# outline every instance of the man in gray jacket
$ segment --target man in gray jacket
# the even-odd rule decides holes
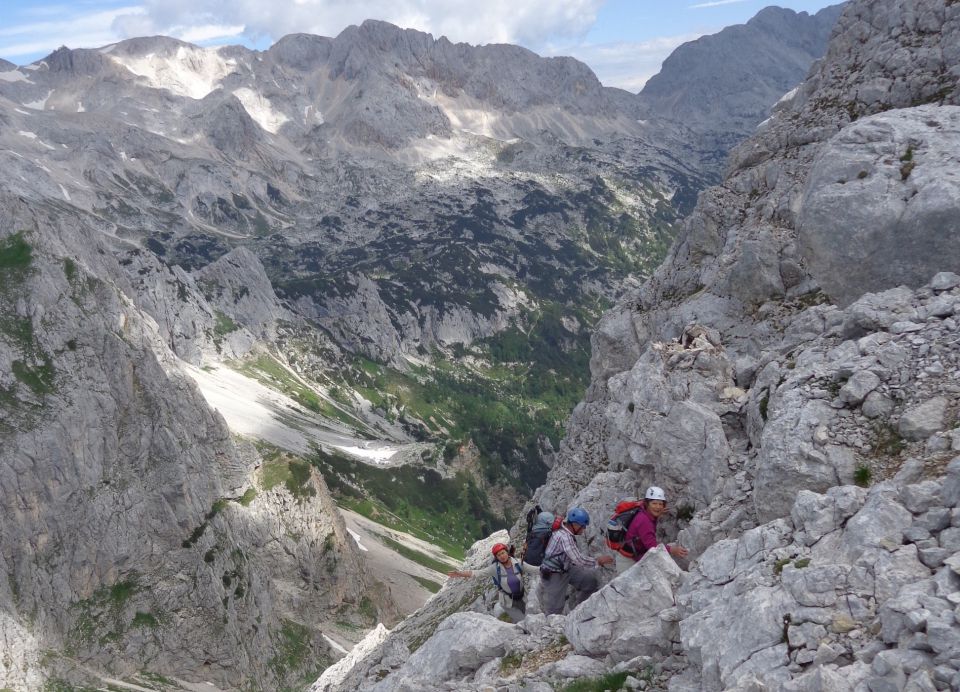
[[[608,554],[595,558],[584,555],[580,550],[575,540],[589,524],[589,514],[583,508],[577,507],[568,511],[566,519],[558,530],[554,532],[546,548],[544,560],[540,567],[541,579],[539,593],[540,602],[545,614],[562,614],[565,606],[567,586],[572,585],[577,592],[572,604],[574,608],[598,589],[598,580],[595,567],[612,565],[615,559]]]

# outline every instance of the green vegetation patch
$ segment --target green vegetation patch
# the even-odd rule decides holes
[[[191,535],[181,543],[183,548],[191,548],[202,536],[210,521],[223,509],[227,506],[228,502],[227,498],[221,498],[214,501],[210,511],[205,516],[204,521],[192,531]]]
[[[32,246],[25,240],[23,231],[0,239],[0,294],[19,286],[27,276],[32,263]]]
[[[507,677],[518,669],[522,663],[524,658],[522,653],[517,652],[516,652],[503,656],[500,663],[500,672]]]
[[[311,630],[306,626],[287,619],[281,619],[281,630],[273,632],[271,637],[275,646],[275,654],[267,663],[280,682],[294,683],[282,686],[282,690],[302,689],[305,684],[313,681],[332,661],[325,657],[314,652]]]
[[[356,428],[364,428],[364,424],[348,412],[321,397],[274,357],[268,354],[261,354],[253,359],[234,364],[235,369],[259,381],[265,385],[290,397],[306,409],[331,419],[338,420]]]
[[[75,686],[71,683],[61,678],[49,678],[43,683],[42,692],[98,692],[96,688],[84,686]]]
[[[264,462],[261,471],[261,481],[264,491],[269,491],[276,486],[280,484],[285,484],[291,477],[288,458]]]
[[[152,613],[137,611],[131,623],[133,627],[142,627],[155,628],[159,626],[159,621]]]
[[[429,579],[413,575],[409,575],[423,587],[432,593],[436,593],[440,591],[442,587],[442,585]]]
[[[68,639],[71,643],[67,651],[68,655],[75,653],[77,646],[90,645],[101,645],[108,642],[119,641],[130,625],[143,626],[143,619],[138,623],[135,616],[132,623],[126,619],[124,614],[128,603],[133,596],[143,590],[138,577],[134,574],[124,580],[100,588],[89,598],[72,603],[69,608],[75,617]],[[154,626],[160,623],[156,615],[137,612],[142,616],[149,615],[155,622]]]
[[[311,482],[311,463],[299,457],[277,449],[264,446],[261,451],[267,450],[266,459],[261,469],[261,477],[260,481],[264,491],[269,491],[281,483],[293,497],[299,501],[305,500],[316,495],[316,491]],[[248,498],[247,505],[257,495],[255,490],[249,489],[239,501],[244,505],[244,498]]]
[[[215,313],[216,323],[215,321],[214,332],[215,338],[220,337],[220,338],[232,332],[236,331],[241,328],[235,321],[221,311],[217,310]]]
[[[381,534],[377,534],[379,540],[389,547],[395,552],[416,563],[440,573],[444,573],[453,568],[448,564],[438,560],[418,550],[409,547],[387,536]]]
[[[892,457],[899,456],[906,446],[906,440],[902,437],[897,429],[888,424],[880,424],[875,429],[875,438],[872,450],[873,456],[878,457]]]
[[[614,692],[627,689],[625,683],[629,673],[625,671],[620,673],[612,673],[598,678],[577,680],[562,688],[563,692]]]
[[[288,463],[289,473],[289,477],[285,480],[285,485],[290,494],[299,501],[301,501],[316,495],[316,489],[310,484],[311,474],[311,467],[309,462],[293,460]]]
[[[37,396],[52,393],[54,389],[55,370],[50,359],[45,357],[41,365],[31,366],[20,360],[12,362],[12,370],[17,380],[26,386]]]
[[[388,523],[390,514],[407,526],[415,527],[419,536],[448,550],[451,546],[466,546],[500,528],[506,528],[507,522],[494,515],[484,494],[467,474],[461,473],[452,478],[443,478],[436,470],[406,466],[384,468],[371,466],[341,455],[318,450],[311,460],[322,474],[330,490],[342,504],[381,523]],[[380,508],[390,513],[386,518]]]
[[[12,314],[2,314],[0,317],[0,332],[10,340],[12,344],[19,348],[21,352],[28,353],[32,350],[34,342],[34,335],[31,317],[22,317]]]

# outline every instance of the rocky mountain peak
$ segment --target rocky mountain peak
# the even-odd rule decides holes
[[[264,57],[276,60],[279,64],[291,67],[304,72],[312,71],[328,61],[331,49],[332,39],[309,34],[290,34],[281,38],[265,52]]]
[[[165,57],[173,56],[180,50],[199,51],[203,49],[191,43],[168,36],[157,35],[146,37],[137,37],[126,39],[101,49],[108,54],[115,54],[119,56],[138,57],[144,57],[154,55]]]
[[[716,149],[721,152],[717,165],[722,166],[725,152],[751,134],[759,123],[768,117],[771,104],[802,81],[813,61],[823,55],[831,31],[843,5],[837,5],[822,10],[813,16],[777,7],[766,8],[746,24],[728,27],[715,35],[705,36],[679,47],[665,60],[660,73],[651,78],[637,96],[642,115],[680,123],[691,131],[695,139],[707,150]]]
[[[71,49],[63,46],[44,58],[48,69],[52,73],[65,73],[70,76],[76,77],[96,75],[100,73],[111,64],[100,51],[88,49]]]

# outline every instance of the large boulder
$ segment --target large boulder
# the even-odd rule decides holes
[[[518,626],[505,623],[485,614],[473,612],[460,612],[452,615],[442,622],[434,634],[415,651],[399,671],[385,679],[376,689],[393,690],[398,682],[404,680],[440,681],[457,679],[477,670],[485,663],[503,655],[508,645],[524,633]]]
[[[795,499],[801,491],[825,492],[831,487],[851,482],[856,461],[846,448],[840,445],[818,445],[813,438],[817,429],[833,420],[836,414],[827,402],[819,399],[809,399],[798,389],[789,389],[770,400],[769,419],[763,429],[754,497],[756,512],[762,522],[788,515]]]
[[[810,172],[798,222],[798,241],[810,272],[832,299],[846,305],[865,293],[904,285],[920,287],[931,278],[931,268],[952,269],[960,265],[960,245],[955,241],[960,225],[956,210],[960,205],[960,122],[960,107],[932,105],[889,111],[861,119],[840,131],[821,148]]]
[[[657,656],[670,653],[671,643],[669,618],[661,617],[661,613],[674,606],[674,591],[683,573],[666,550],[657,549],[649,552],[636,564],[582,603],[568,615],[565,634],[577,653],[593,656],[606,656],[616,662],[628,660],[639,655]]]

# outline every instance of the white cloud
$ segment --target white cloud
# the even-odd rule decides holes
[[[73,48],[96,47],[115,42],[118,37],[110,28],[113,22],[120,16],[134,16],[144,10],[136,6],[92,10],[79,6],[59,7],[63,12],[34,12],[26,23],[8,22],[0,31],[0,54],[12,58],[39,53],[48,53],[63,45]]]
[[[551,52],[555,54],[563,54],[572,55],[590,66],[604,85],[623,89],[637,93],[651,77],[659,72],[662,63],[670,53],[683,43],[698,39],[702,34],[687,34],[678,36],[664,37],[641,43],[626,42],[577,46]]]
[[[571,39],[581,37],[590,29],[604,0],[487,0],[479,4],[474,0],[368,0],[364,2],[353,0],[275,0],[267,4],[261,0],[238,0],[228,3],[218,0],[146,0],[143,6],[156,33],[167,33],[170,27],[217,24],[235,26],[243,25],[248,38],[270,37],[275,40],[287,34],[301,32],[334,37],[350,24],[359,24],[366,19],[381,19],[405,28],[413,28],[458,41],[476,44],[491,43],[516,43],[535,46],[554,38]],[[117,22],[118,31],[123,29],[123,22]]]
[[[711,0],[711,1],[690,5],[689,9],[707,8],[740,3],[747,1],[745,0]]]

